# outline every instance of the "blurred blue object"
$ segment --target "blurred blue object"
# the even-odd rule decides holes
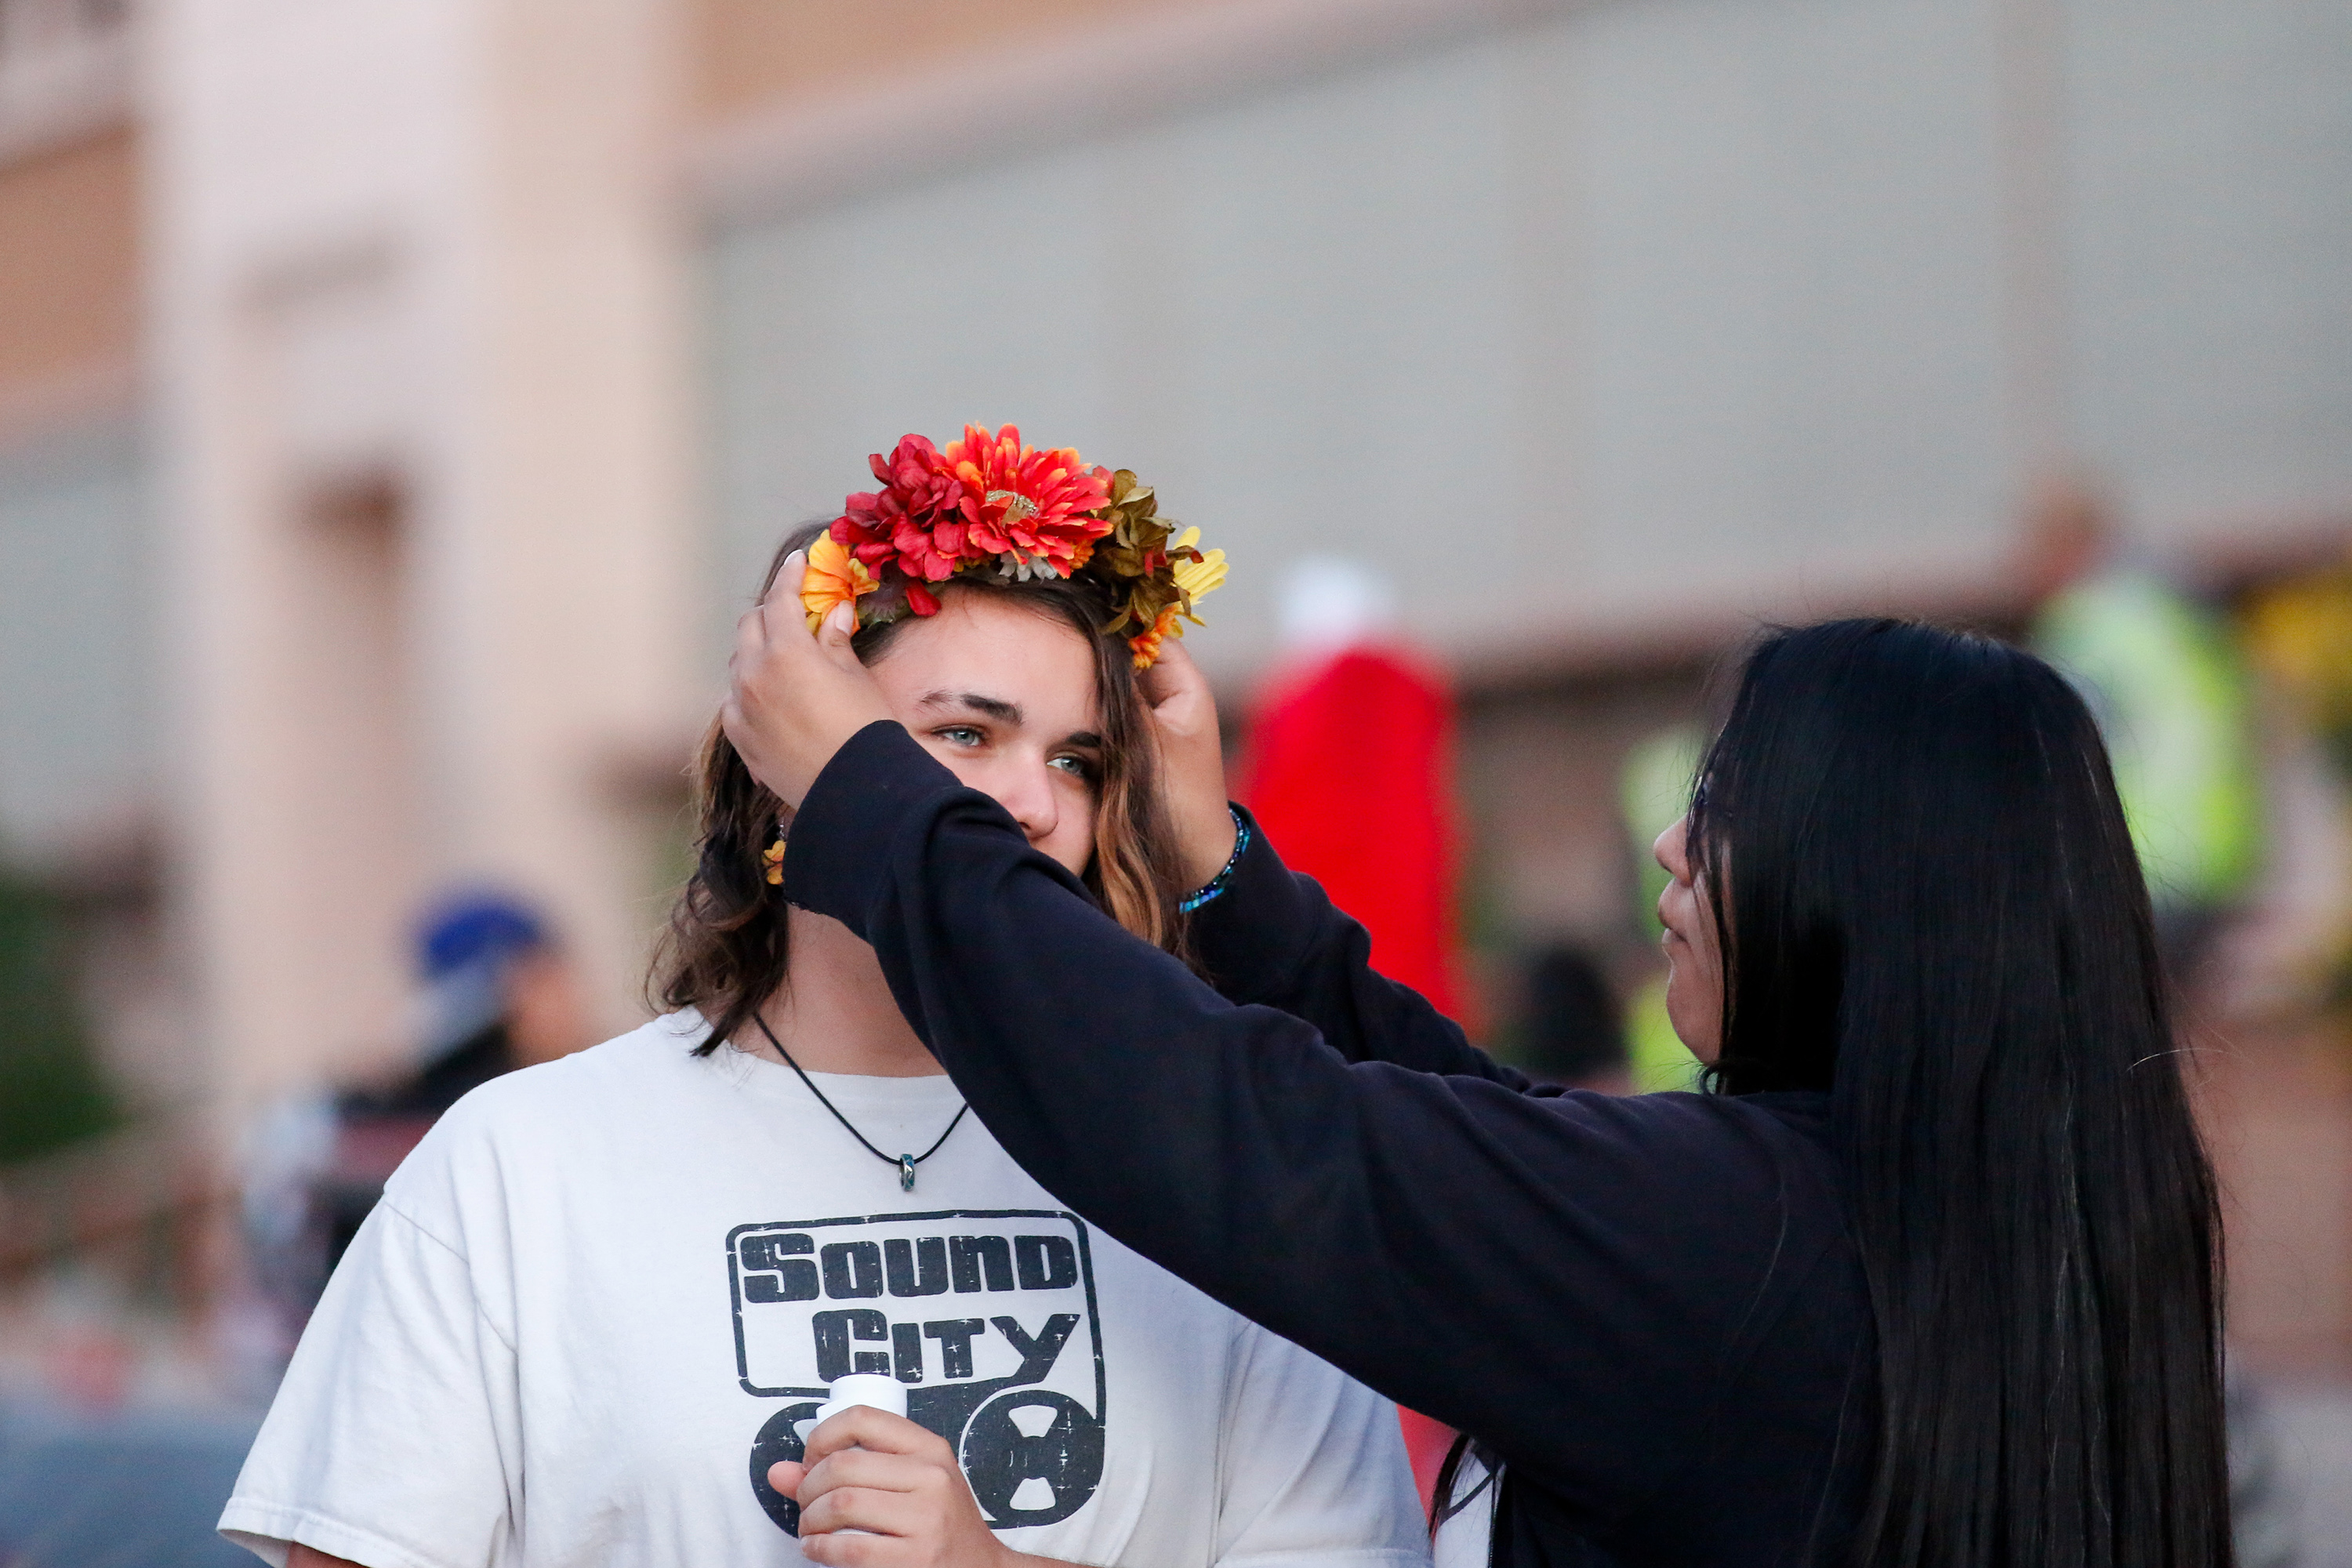
[[[69,1415],[31,1405],[0,1405],[0,1563],[8,1568],[253,1568],[251,1554],[220,1538],[214,1529],[256,1430],[257,1422],[226,1415],[142,1410],[96,1415]]]
[[[462,969],[499,963],[515,955],[545,946],[549,936],[544,923],[535,911],[512,896],[499,891],[476,889],[452,895],[429,910],[418,926],[418,964],[424,979],[435,982]]]
[[[421,1067],[439,1061],[498,1021],[506,1006],[505,976],[513,961],[551,945],[550,931],[541,917],[527,904],[502,890],[477,889],[452,893],[428,908],[416,929],[416,963],[425,985],[423,1032],[417,1059]]]

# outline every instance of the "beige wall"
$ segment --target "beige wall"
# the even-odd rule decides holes
[[[124,390],[138,342],[140,290],[139,147],[133,132],[119,128],[68,145],[49,148],[0,168],[0,441],[11,418],[36,418],[48,401],[73,397],[68,389],[102,380]]]
[[[161,0],[151,15],[156,201],[158,447],[176,606],[167,701],[181,725],[172,773],[177,918],[203,983],[198,1017],[232,1111],[398,1050],[409,1035],[407,931],[423,893],[457,881],[503,883],[544,904],[576,950],[607,1029],[633,1021],[651,894],[654,826],[610,784],[616,767],[682,733],[691,701],[680,634],[697,547],[688,480],[681,248],[665,182],[677,54],[666,0],[372,0],[292,14],[257,0]]]
[[[836,92],[887,82],[906,71],[1018,46],[1024,38],[1051,39],[1110,21],[1201,5],[1205,0],[866,0],[849,5],[833,0],[693,0],[690,96],[697,119],[716,122],[778,98]]]

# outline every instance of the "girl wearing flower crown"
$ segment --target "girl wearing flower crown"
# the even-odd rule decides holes
[[[823,1563],[850,1568],[1011,1568],[1023,1556],[1139,1568],[1238,1568],[1262,1557],[1298,1568],[1409,1568],[1427,1554],[1391,1405],[1107,1237],[1018,1170],[906,1024],[873,950],[835,921],[787,904],[779,880],[786,846],[814,831],[751,776],[716,725],[700,760],[700,852],[656,975],[669,1015],[601,1047],[495,1082],[460,1102],[394,1176],[312,1319],[222,1524],[272,1561],[375,1568]],[[1223,571],[1133,478],[1025,446],[1010,426],[946,446],[907,437],[831,526],[788,539],[769,575],[793,583],[797,616],[871,677],[925,752],[987,798],[1102,914],[1167,953],[1185,951],[1186,896],[1218,872],[1184,862],[1158,775],[1161,742],[1214,717],[1176,637]],[[832,1384],[856,1374],[904,1391],[908,1415],[859,1406],[817,1420]],[[891,849],[867,845],[879,879]]]

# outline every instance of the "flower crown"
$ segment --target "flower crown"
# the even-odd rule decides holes
[[[847,496],[844,512],[809,552],[802,599],[813,632],[837,604],[853,604],[860,627],[938,612],[940,603],[930,585],[993,567],[997,577],[1024,581],[1084,574],[1108,588],[1116,613],[1103,630],[1108,636],[1133,626],[1128,639],[1137,670],[1155,663],[1166,637],[1181,637],[1184,621],[1200,625],[1193,605],[1225,581],[1224,552],[1198,549],[1199,531],[1157,516],[1155,493],[1129,471],[1086,466],[1075,449],[1033,449],[1011,424],[993,433],[971,424],[942,450],[919,435],[906,435],[891,454],[868,459],[882,490]]]

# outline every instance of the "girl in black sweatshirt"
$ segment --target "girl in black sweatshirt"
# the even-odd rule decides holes
[[[832,626],[812,640],[788,597],[783,612],[745,618],[727,728],[757,777],[801,805],[784,864],[786,895],[871,942],[902,1009],[998,1138],[1049,1190],[1142,1254],[1394,1398],[1463,1430],[1493,1469],[1493,1560],[1514,1568],[1616,1563],[2211,1568],[2229,1563],[2213,1186],[2180,1081],[2140,877],[2095,724],[2065,682],[2030,655],[1979,638],[1892,621],[1843,622],[1771,636],[1753,653],[1687,818],[1662,840],[1675,1026],[1710,1066],[1710,1092],[1618,1099],[1536,1086],[1470,1047],[1453,1024],[1369,968],[1366,936],[1253,831],[1192,930],[1199,972],[1122,931],[989,800],[963,788],[867,703]]]

